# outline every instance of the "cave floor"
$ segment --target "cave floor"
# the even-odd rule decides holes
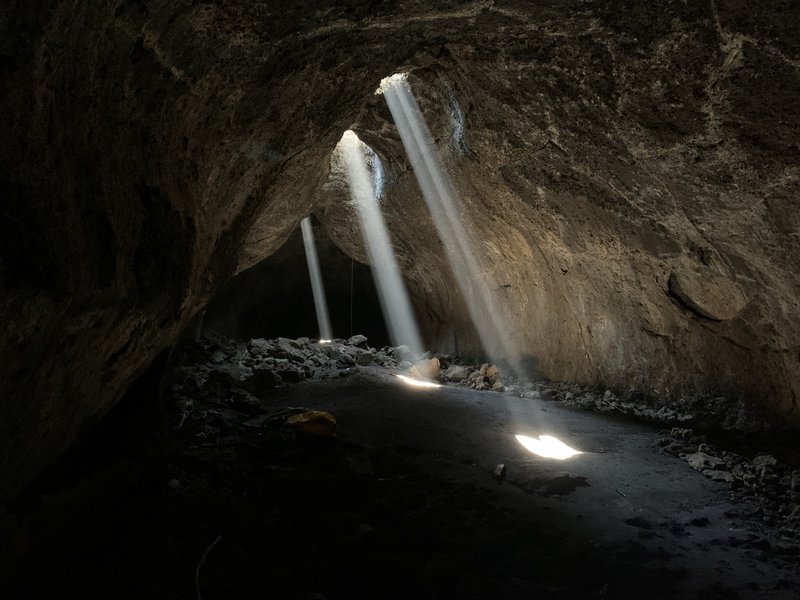
[[[27,521],[28,539],[48,539],[29,551],[8,588],[12,597],[46,598],[54,593],[85,598],[374,598],[798,598],[797,557],[784,555],[763,525],[743,518],[724,485],[709,480],[659,449],[656,428],[543,401],[453,387],[425,390],[407,388],[382,367],[350,369],[350,376],[311,380],[262,395],[260,410],[240,414],[222,407],[214,414],[225,421],[217,438],[200,441],[189,426],[79,484]],[[266,417],[289,406],[328,411],[339,421],[336,437],[297,435],[287,427],[264,427]],[[585,453],[563,462],[536,457],[522,447],[513,435],[550,433]],[[492,475],[500,462],[508,471],[501,484]]]

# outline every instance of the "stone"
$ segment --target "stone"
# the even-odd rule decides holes
[[[359,334],[357,334],[347,339],[346,343],[351,346],[359,347],[364,349],[368,349],[368,340],[366,336]]]
[[[669,430],[669,435],[674,438],[682,440],[687,440],[692,438],[694,434],[692,430],[687,428],[674,427]]]
[[[760,471],[767,467],[773,467],[777,465],[777,461],[774,456],[768,455],[762,455],[754,458],[751,462],[752,466],[756,469]]]
[[[443,378],[447,381],[454,381],[458,382],[468,378],[469,374],[468,367],[461,365],[452,365],[446,369],[443,374]]]
[[[366,366],[373,362],[374,357],[372,352],[368,350],[360,350],[355,354],[355,363],[362,366]]]
[[[336,363],[335,364],[337,368],[347,368],[355,365],[355,359],[352,355],[345,353],[341,352],[336,359]]]
[[[505,387],[501,381],[497,379],[492,385],[491,389],[496,392],[500,392],[504,391]]]
[[[729,483],[733,483],[735,479],[733,475],[730,472],[716,469],[705,469],[701,471],[703,475],[715,481]]]
[[[248,344],[247,348],[250,353],[256,356],[265,356],[269,355],[272,351],[273,347],[271,343],[261,337],[256,339],[251,339]]]
[[[285,338],[278,338],[276,343],[278,355],[302,362],[306,359],[305,353],[300,350],[297,343],[293,340]]]
[[[414,364],[409,371],[410,376],[422,379],[436,379],[439,377],[440,369],[440,363],[438,358],[434,357],[435,358],[421,360],[415,363]]]
[[[724,461],[720,458],[707,454],[704,452],[697,452],[689,455],[684,458],[692,468],[699,471],[707,470],[724,469],[726,466]]]

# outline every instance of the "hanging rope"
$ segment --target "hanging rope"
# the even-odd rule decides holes
[[[350,337],[354,336],[353,329],[353,306],[354,274],[354,260],[351,256],[351,269],[350,292]]]

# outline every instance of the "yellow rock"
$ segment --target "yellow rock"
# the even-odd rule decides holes
[[[287,418],[286,423],[305,434],[321,436],[332,436],[336,435],[337,427],[337,422],[334,416],[329,413],[322,411],[307,411],[302,413],[291,416]]]
[[[430,358],[432,359],[417,361],[409,370],[409,376],[420,379],[435,379],[439,377],[440,369],[440,360],[436,357]]]

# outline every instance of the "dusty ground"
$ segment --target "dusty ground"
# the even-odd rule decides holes
[[[659,449],[656,428],[609,416],[562,407],[558,403],[453,387],[426,390],[408,389],[382,367],[346,368],[335,379],[316,379],[261,394],[260,406],[227,404],[224,393],[177,429],[173,415],[172,432],[85,477],[56,493],[42,495],[39,507],[3,517],[12,544],[3,544],[7,598],[41,598],[56,594],[87,598],[565,598],[797,598],[799,578],[793,569],[797,549],[764,523],[745,518],[724,485],[709,480]],[[289,406],[328,411],[339,421],[336,437],[306,437],[270,418]],[[585,453],[562,463],[533,456],[515,441],[514,434],[551,433]],[[491,475],[500,462],[507,466],[507,479],[500,485]]]

